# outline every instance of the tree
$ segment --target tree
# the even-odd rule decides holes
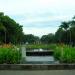
[[[54,34],[51,33],[47,35],[43,35],[41,38],[41,42],[44,43],[49,44],[50,43],[54,43]]]
[[[72,21],[69,21],[70,29],[70,44],[72,44],[72,46],[75,42],[74,38],[75,40],[75,32],[74,34],[75,30],[75,15],[72,19]]]
[[[68,39],[67,41],[68,37],[67,31],[69,30],[69,23],[64,21],[64,22],[61,23],[60,28],[61,28],[65,31],[66,35],[64,36],[66,36],[66,40],[65,43],[68,43]]]
[[[23,40],[24,43],[28,42],[30,44],[38,43],[39,41],[39,37],[35,36],[31,34],[27,34],[29,35],[24,35]]]
[[[60,28],[61,28],[65,31],[67,31],[69,28],[69,23],[67,22],[62,22],[60,26]]]
[[[8,42],[14,43],[18,43],[22,42],[23,30],[21,25],[17,23],[12,19],[8,16],[7,15],[3,15],[5,14],[1,12],[0,15],[0,32],[1,38],[0,36],[1,39],[0,40],[1,42],[2,40],[3,44],[5,39],[5,43],[10,43]],[[6,38],[3,38],[4,37]]]
[[[6,42],[6,27],[1,23],[1,19],[4,15],[5,14],[1,12],[0,15],[0,31],[4,31],[4,36],[5,34],[4,38],[5,44]],[[0,32],[0,34],[1,34],[1,33]],[[2,39],[1,38],[1,40],[2,40]]]
[[[66,21],[62,22],[55,34],[55,36],[56,42],[60,41],[64,43],[69,44],[71,45],[75,43],[75,32],[74,34],[75,30],[75,15],[72,20],[67,22]]]
[[[60,43],[64,41],[62,37],[63,37],[64,33],[63,29],[59,27],[60,28],[56,31],[55,36],[55,41],[56,43]]]

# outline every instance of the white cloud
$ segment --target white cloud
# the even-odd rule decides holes
[[[56,15],[58,16],[53,16],[41,17],[29,17],[25,19],[23,17],[22,21],[20,18],[20,22],[24,24],[25,22],[26,24],[29,23],[27,24],[34,23],[42,22],[55,21],[67,21],[71,19],[72,17],[72,15],[59,15],[61,16]]]
[[[75,0],[0,0],[0,10],[7,12],[5,13],[14,14],[18,14],[31,13],[40,13],[46,11],[56,12],[54,13],[59,12],[57,13],[61,12],[59,13],[64,13],[63,9],[64,10],[66,11],[64,12],[70,11],[74,11],[75,9],[74,10],[75,4]]]

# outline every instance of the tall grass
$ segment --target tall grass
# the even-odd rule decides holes
[[[54,49],[54,54],[55,58],[59,60],[60,62],[67,63],[75,63],[75,47],[65,46],[65,44],[62,48],[61,46],[56,47],[55,51]]]
[[[6,63],[7,64],[15,64],[20,63],[21,56],[21,52],[15,48],[0,48],[0,64]]]

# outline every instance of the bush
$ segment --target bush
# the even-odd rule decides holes
[[[18,50],[14,48],[0,48],[0,64],[6,63],[7,64],[15,64],[20,63],[21,56],[21,52]]]
[[[63,47],[59,46],[54,50],[54,55],[56,59],[57,59],[61,62],[70,63],[75,63],[75,48],[74,47],[64,46]]]

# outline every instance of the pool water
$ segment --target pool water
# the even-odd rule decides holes
[[[51,64],[58,63],[57,60],[56,62],[53,56],[26,56],[26,63],[29,64]]]

